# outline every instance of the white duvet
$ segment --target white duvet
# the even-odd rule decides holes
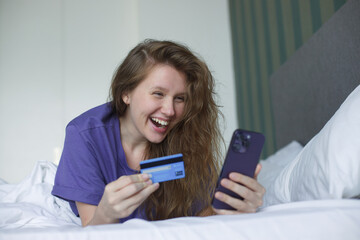
[[[1,182],[0,189],[0,229],[42,228],[65,226],[76,226],[81,224],[80,220],[73,214],[67,202],[51,195],[51,191],[53,186],[56,170],[56,166],[52,163],[44,161],[38,161],[31,174],[31,175],[18,184],[16,185],[7,184],[3,181]]]
[[[52,187],[57,166],[49,162],[38,162],[30,176],[17,185],[12,185],[0,180],[0,239],[98,239],[104,240],[109,239],[221,239],[320,239],[328,240],[335,239],[360,239],[360,200],[351,199],[305,201],[282,204],[264,207],[254,214],[244,214],[231,216],[187,217],[152,222],[136,219],[130,220],[122,224],[115,224],[82,228],[79,219],[72,212],[67,202],[55,197],[50,194]],[[267,159],[268,163],[263,162],[263,172],[258,179],[265,185],[271,183],[276,176],[279,170],[301,150],[301,146],[293,142],[288,146],[286,151],[281,151],[272,157],[281,158],[282,161]],[[264,200],[271,199],[268,193]],[[275,166],[272,162],[276,162]]]

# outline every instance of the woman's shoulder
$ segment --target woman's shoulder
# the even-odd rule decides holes
[[[107,103],[100,105],[90,109],[81,114],[68,123],[68,127],[71,126],[77,127],[80,131],[94,128],[103,127],[111,125],[113,125],[115,119],[117,119],[116,113],[113,110],[111,103]]]

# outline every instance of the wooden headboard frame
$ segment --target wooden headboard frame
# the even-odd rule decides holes
[[[291,140],[296,140],[305,145],[320,130],[336,111],[349,94],[356,86],[360,84],[360,0],[349,0],[284,64],[272,75],[270,80],[276,137],[276,144],[278,149],[289,143]]]

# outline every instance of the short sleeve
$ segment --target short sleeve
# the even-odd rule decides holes
[[[99,166],[98,160],[90,139],[86,139],[86,136],[74,125],[69,124],[66,129],[66,134],[63,152],[61,158],[56,175],[52,194],[68,201],[74,213],[78,216],[78,212],[75,203],[75,201],[81,202],[94,205],[98,205],[100,201],[106,184],[102,173]]]

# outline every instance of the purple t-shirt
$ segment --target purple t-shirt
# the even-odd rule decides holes
[[[124,175],[130,175],[139,173],[128,166],[123,148],[121,144],[119,118],[113,111],[109,103],[107,103],[89,110],[71,121],[66,128],[66,134],[64,147],[56,175],[52,194],[68,201],[74,213],[79,216],[75,203],[76,201],[94,205],[98,205],[102,197],[106,185]],[[137,208],[129,217],[118,220],[122,222],[132,218],[145,218]]]

